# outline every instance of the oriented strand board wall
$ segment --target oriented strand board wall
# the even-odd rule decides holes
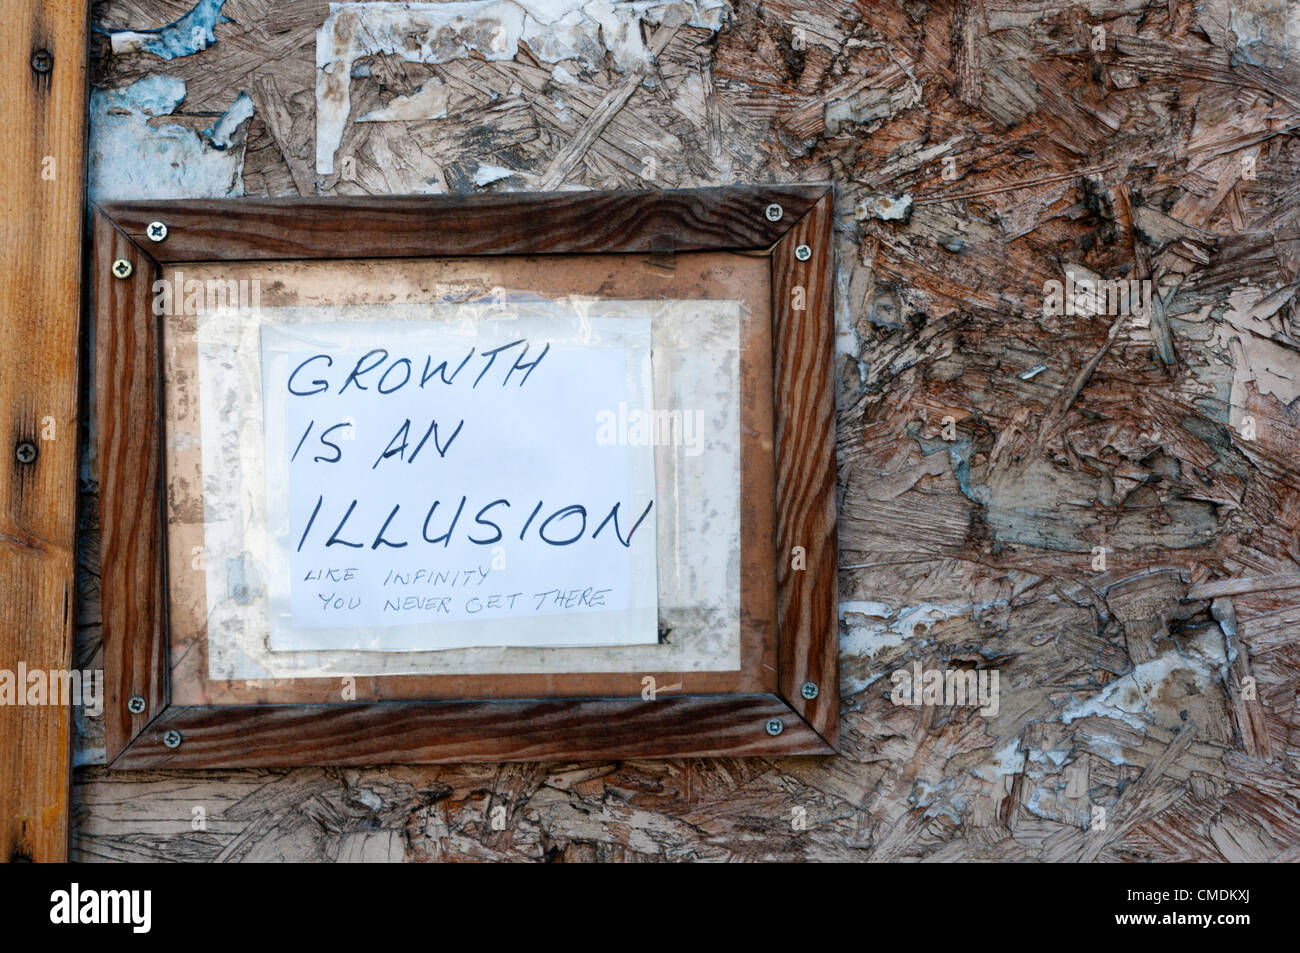
[[[83,719],[74,842],[81,859],[1004,859],[1300,860],[1296,698],[1300,667],[1300,411],[1300,327],[1295,296],[1300,285],[1300,35],[1289,38],[1282,1],[878,2],[580,5],[560,22],[538,21],[526,0],[483,3],[453,40],[404,51],[390,8],[334,14],[319,0],[205,0],[173,31],[96,38],[91,187],[100,196],[353,194],[567,187],[668,187],[744,181],[833,179],[837,190],[843,757],[827,760],[607,763],[110,775],[95,765],[97,725]],[[888,673],[909,665],[997,668],[1002,700],[995,716],[956,706],[894,707]],[[1148,317],[1043,314],[1045,284],[1067,273],[1154,281],[1161,297]],[[169,0],[113,0],[95,5],[96,23],[110,30],[162,27],[191,9]],[[97,655],[96,529],[84,526],[80,659]]]

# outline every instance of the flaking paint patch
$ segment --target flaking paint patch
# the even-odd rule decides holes
[[[1223,641],[1201,636],[1189,642],[1186,647],[1167,650],[1151,660],[1136,666],[1129,674],[1109,683],[1096,694],[1067,706],[1061,713],[1059,721],[1066,726],[1078,719],[1092,716],[1110,718],[1120,721],[1139,731],[1145,731],[1152,724],[1161,724],[1169,728],[1177,728],[1177,704],[1170,704],[1170,692],[1181,691],[1177,683],[1183,679],[1194,692],[1207,693],[1224,680],[1229,664]]]
[[[226,116],[214,123],[209,132],[220,136],[221,146],[188,128],[174,123],[150,124],[150,119],[171,114],[185,98],[186,87],[182,79],[150,74],[123,89],[92,89],[90,103],[89,194],[94,200],[237,197],[243,194],[243,170],[247,119],[252,113],[252,103],[242,93]]]
[[[1269,292],[1249,285],[1234,289],[1230,295],[1221,321],[1216,324],[1213,347],[1226,347],[1231,352],[1233,372],[1231,385],[1229,422],[1234,429],[1241,430],[1248,400],[1246,385],[1251,384],[1261,394],[1272,395],[1283,404],[1290,405],[1300,397],[1300,359],[1288,344],[1290,331],[1282,317],[1286,307],[1300,290],[1300,283],[1291,283]]]
[[[316,169],[321,176],[334,173],[334,158],[349,118],[351,84],[357,59],[382,54],[401,56],[402,60],[433,65],[478,55],[488,60],[513,60],[521,40],[542,63],[575,60],[592,69],[604,69],[606,57],[621,72],[645,69],[652,59],[641,34],[641,25],[669,22],[719,30],[727,11],[725,0],[646,0],[615,5],[602,0],[455,0],[444,3],[332,3],[316,38]]]
[[[992,782],[1002,777],[1018,775],[1025,770],[1027,755],[1020,747],[1020,738],[1016,737],[999,749],[995,750],[988,761],[972,770],[974,775],[984,780]]]
[[[841,638],[841,655],[871,657],[886,649],[899,646],[918,638],[936,624],[952,618],[977,616],[981,612],[1007,605],[1003,601],[954,604],[925,603],[902,608],[895,614],[886,603],[870,602],[841,602],[840,617],[845,631]],[[861,617],[864,621],[858,622],[853,616]],[[865,621],[868,619],[880,619],[883,621]]]
[[[879,194],[868,196],[854,208],[854,215],[860,221],[870,217],[884,221],[898,221],[906,225],[910,219],[913,207],[913,198],[907,194],[896,195]]]
[[[517,174],[515,170],[504,167],[492,165],[480,165],[475,172],[472,179],[475,185],[481,187]]]
[[[116,55],[144,52],[169,60],[190,55],[206,49],[216,42],[215,24],[233,22],[230,18],[220,15],[226,0],[200,0],[185,16],[160,28],[140,30],[96,30],[109,36],[112,52]]]
[[[1234,57],[1252,65],[1278,69],[1287,67],[1290,50],[1300,49],[1300,12],[1295,11],[1295,5],[1285,0],[1233,0],[1227,6],[1227,27],[1235,41],[1232,50]]]
[[[254,107],[251,97],[245,92],[241,92],[229,110],[203,132],[204,137],[212,147],[223,151],[242,141],[239,131],[244,122],[253,117]]]
[[[425,120],[446,117],[449,98],[449,88],[439,79],[435,77],[429,80],[418,89],[409,95],[396,97],[383,107],[370,111],[359,118],[357,122],[379,122]]]

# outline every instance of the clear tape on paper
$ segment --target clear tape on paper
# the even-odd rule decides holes
[[[352,674],[735,670],[739,665],[740,302],[545,298],[518,291],[482,301],[215,309],[197,320],[209,676],[226,680]]]

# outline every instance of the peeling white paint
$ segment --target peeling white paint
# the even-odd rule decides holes
[[[330,3],[328,16],[316,34],[316,92],[317,108],[316,169],[321,176],[334,173],[334,158],[349,117],[351,84],[356,59],[379,54],[397,55],[407,62],[438,64],[477,55],[489,60],[512,60],[522,40],[539,60],[550,64],[574,59],[597,70],[605,68],[607,56],[618,71],[638,71],[649,65],[651,57],[642,37],[641,25],[669,22],[719,30],[728,9],[725,0],[645,0],[614,5],[604,0],[455,0],[446,3],[356,2]]]
[[[176,123],[150,124],[150,119],[171,114],[185,98],[186,87],[182,79],[151,74],[122,89],[92,89],[90,100],[89,194],[94,200],[235,197],[243,195],[243,171],[247,117],[252,116],[252,102],[241,93],[228,113],[207,130],[211,138]]]
[[[892,606],[888,603],[873,601],[840,601],[839,606],[840,618],[844,619],[846,613],[852,613],[883,618],[887,618],[893,614]]]
[[[1019,775],[1026,767],[1026,753],[1020,750],[1020,740],[1017,736],[1000,749],[996,750],[989,761],[973,769],[972,774],[991,783],[1001,777]]]
[[[892,622],[865,621],[870,618],[888,619],[894,614],[887,604],[870,602],[855,603],[846,602],[840,604],[840,616],[846,632],[841,638],[841,654],[847,656],[874,656],[885,649],[899,646],[916,638],[937,623],[951,618],[971,616],[1005,604],[1005,602],[989,602],[954,604],[923,603],[900,609]],[[850,616],[862,616],[863,622],[857,621]]]
[[[561,84],[575,84],[579,81],[562,65],[558,64],[552,70],[551,77],[554,82]]]
[[[924,810],[923,817],[929,819],[946,816],[958,824],[963,823],[963,817],[968,807],[969,797],[964,793],[954,791],[955,779],[945,778],[933,784],[921,778],[916,781],[909,799],[916,806]]]
[[[1300,283],[1291,283],[1268,292],[1257,287],[1246,285],[1234,289],[1229,296],[1227,309],[1215,326],[1212,347],[1228,347],[1232,355],[1233,372],[1230,399],[1230,425],[1239,430],[1243,425],[1248,399],[1246,384],[1252,384],[1258,393],[1273,396],[1283,404],[1290,404],[1300,396],[1300,365],[1293,351],[1281,343],[1289,339],[1290,331],[1283,318],[1284,308],[1300,290]]]
[[[1202,634],[1187,644],[1187,650],[1171,649],[1148,661],[1136,666],[1129,674],[1111,682],[1094,695],[1067,706],[1061,713],[1060,722],[1067,725],[1077,719],[1093,716],[1116,719],[1140,731],[1146,731],[1152,723],[1159,724],[1168,707],[1159,705],[1158,696],[1179,677],[1190,677],[1196,687],[1208,692],[1213,684],[1225,676],[1229,664],[1223,642]]]
[[[475,172],[473,178],[474,184],[481,187],[491,183],[517,174],[514,169],[491,165],[480,165]]]
[[[1130,763],[1123,753],[1123,748],[1115,738],[1105,735],[1093,735],[1087,738],[1087,750],[1091,754],[1104,759],[1112,764],[1119,766]]]
[[[242,140],[239,136],[239,127],[254,115],[254,105],[247,93],[241,91],[235,102],[226,113],[204,131],[203,135],[214,148],[224,150]]]
[[[905,223],[910,219],[913,206],[913,199],[909,194],[895,195],[878,194],[868,196],[854,208],[854,215],[859,220],[873,218],[885,221],[899,221]]]
[[[357,122],[378,122],[424,120],[446,117],[449,99],[449,89],[440,79],[433,77],[408,96],[399,96],[390,101],[386,106],[370,111],[359,118]]]

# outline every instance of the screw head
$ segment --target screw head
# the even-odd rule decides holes
[[[765,211],[765,216],[769,221],[774,222],[780,221],[784,213],[781,204],[773,203],[766,206]]]
[[[805,244],[800,244],[795,250],[795,257],[800,261],[808,261],[811,257],[811,248]]]
[[[29,464],[35,461],[38,455],[38,449],[34,443],[30,441],[20,441],[15,448],[15,455],[18,462],[25,464]]]
[[[166,747],[174,749],[179,747],[183,740],[181,732],[174,729],[165,732],[163,736],[163,742]]]
[[[124,259],[118,259],[113,262],[111,269],[112,273],[119,279],[126,279],[132,274],[133,268],[132,264],[128,261]]]
[[[139,714],[144,712],[146,707],[146,702],[143,697],[137,695],[130,698],[127,704],[128,711],[134,714]]]
[[[807,681],[801,687],[801,694],[803,698],[810,700],[815,699],[819,693],[819,687],[815,682]]]
[[[160,221],[152,221],[147,227],[146,231],[149,238],[155,242],[161,242],[167,237],[168,233],[167,225]]]
[[[47,50],[41,49],[33,52],[30,62],[32,69],[38,73],[45,74],[51,72],[53,63],[53,55]]]
[[[784,729],[784,724],[782,720],[778,718],[772,718],[766,721],[765,728],[766,732],[772,736],[780,735]]]

